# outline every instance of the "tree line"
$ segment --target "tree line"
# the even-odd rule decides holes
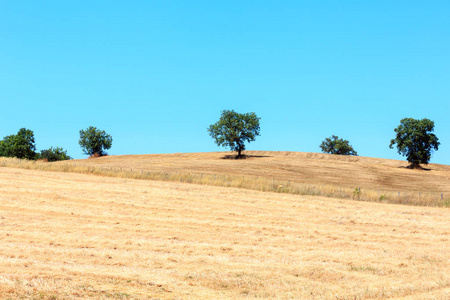
[[[73,159],[67,154],[67,151],[60,147],[54,147],[36,152],[34,132],[25,128],[21,128],[17,134],[6,136],[0,142],[0,157],[15,157],[20,159],[37,160],[42,160],[50,162]],[[106,155],[106,150],[110,149],[112,145],[112,137],[103,130],[100,130],[95,127],[91,126],[84,130],[79,130],[80,137],[79,142],[84,154],[92,156],[101,156]]]
[[[396,144],[398,153],[405,156],[411,168],[420,168],[420,164],[429,164],[433,151],[437,151],[440,144],[438,139],[434,133],[434,122],[426,118],[419,120],[411,118],[405,118],[400,121],[400,125],[394,129],[396,136],[390,142],[390,149]],[[246,158],[242,153],[246,148],[245,144],[254,141],[260,134],[260,119],[254,112],[242,114],[231,110],[223,110],[218,121],[208,127],[207,131],[218,146],[226,147],[237,152],[236,158]],[[33,160],[42,159],[50,162],[55,161],[72,159],[62,147],[54,147],[36,152],[35,140],[33,131],[22,127],[17,134],[6,136],[0,142],[0,156]],[[80,130],[79,144],[84,154],[92,156],[102,156],[107,155],[106,150],[111,149],[113,138],[103,130],[91,126],[84,130]],[[322,152],[337,155],[358,155],[348,141],[333,135],[329,138],[326,138],[319,146]]]
[[[437,151],[440,144],[434,132],[434,122],[426,118],[419,120],[411,118],[405,118],[400,121],[400,125],[393,130],[396,134],[395,138],[391,140],[389,147],[392,149],[394,145],[397,145],[398,154],[404,155],[412,168],[420,168],[420,164],[428,164],[431,158],[432,151]],[[260,126],[259,122],[260,118],[254,113],[241,114],[231,110],[223,110],[218,122],[209,126],[207,130],[210,135],[218,146],[229,147],[231,151],[237,151],[236,158],[242,158],[242,151],[245,150],[245,143],[254,141],[256,137],[260,135]],[[326,138],[319,146],[322,152],[337,155],[358,155],[348,141],[338,137],[333,134],[330,138]]]

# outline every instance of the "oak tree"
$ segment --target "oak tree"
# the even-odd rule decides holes
[[[242,151],[245,150],[245,143],[254,141],[256,137],[260,135],[260,126],[259,122],[260,118],[253,112],[244,114],[238,113],[233,110],[223,110],[219,121],[209,126],[208,131],[210,135],[218,146],[229,147],[231,151],[235,151],[239,154],[237,156],[239,159],[242,155]]]
[[[12,135],[6,136],[0,143],[0,156],[9,157],[14,157],[22,159],[28,159],[30,160],[35,159],[36,155],[35,151],[36,149],[34,135],[33,131],[25,128],[21,128],[16,135]]]
[[[396,134],[395,138],[391,140],[389,148],[390,146],[391,150],[396,143],[398,152],[398,153],[406,157],[409,163],[411,168],[420,168],[420,164],[428,164],[430,160],[432,152],[437,150],[440,144],[437,136],[433,133],[434,129],[434,122],[425,118],[420,120],[411,118],[405,118],[400,121],[400,125],[396,128],[394,130]]]
[[[349,141],[343,139],[338,137],[338,136],[333,135],[329,138],[327,138],[323,141],[319,147],[321,148],[322,152],[331,154],[346,155],[350,155],[357,156],[357,153],[349,143]]]
[[[98,129],[95,127],[91,126],[84,130],[80,130],[79,134],[80,134],[79,144],[86,155],[92,155],[96,154],[100,156],[106,155],[105,150],[111,149],[112,143],[112,137],[103,130]]]

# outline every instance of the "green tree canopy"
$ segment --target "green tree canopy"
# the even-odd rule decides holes
[[[238,151],[238,157],[241,157],[241,153],[245,148],[245,142],[250,142],[255,140],[256,136],[260,136],[260,128],[259,121],[260,119],[254,112],[243,114],[238,113],[233,110],[223,110],[219,121],[209,126],[208,131],[210,135],[218,146],[229,147],[233,151]]]
[[[357,156],[357,153],[349,143],[349,141],[340,138],[337,136],[333,135],[329,138],[326,138],[321,144],[319,147],[321,148],[322,152],[331,154],[346,155],[350,155]]]
[[[397,145],[398,153],[406,157],[408,162],[410,162],[412,168],[419,168],[421,164],[428,164],[431,157],[432,151],[438,150],[439,143],[438,139],[434,133],[434,122],[425,118],[421,120],[410,118],[405,118],[400,121],[400,125],[394,129],[396,137],[390,141],[390,146],[391,150],[396,143]]]
[[[50,147],[50,148],[45,150],[41,150],[40,154],[38,154],[38,158],[41,159],[45,159],[49,162],[65,160],[69,160],[72,159],[63,148],[57,147],[56,148]]]
[[[33,131],[29,130],[25,128],[21,128],[16,135],[10,135],[5,137],[0,143],[0,156],[9,157],[16,157],[22,159],[35,159],[36,156],[35,149],[36,151],[34,135]]]
[[[80,136],[79,143],[85,155],[92,155],[97,154],[101,156],[106,155],[105,150],[111,149],[112,143],[112,137],[103,130],[100,130],[95,127],[91,126],[84,130],[80,130]]]

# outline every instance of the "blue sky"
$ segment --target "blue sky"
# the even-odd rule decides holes
[[[450,1],[113,1],[0,1],[0,138],[17,132],[22,126],[34,131],[38,150],[60,145],[74,158],[85,158],[78,144],[79,130],[92,125],[107,131],[114,139],[110,155],[128,154],[223,151],[227,149],[217,147],[207,133],[207,127],[218,120],[223,109],[233,109],[239,112],[255,112],[261,119],[261,136],[246,148],[250,150],[320,152],[319,143],[333,134],[349,140],[360,156],[405,159],[388,147],[394,131],[403,117],[428,118],[435,121],[435,132],[442,144],[430,162],[450,165]]]

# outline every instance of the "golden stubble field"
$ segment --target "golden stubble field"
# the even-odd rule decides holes
[[[328,184],[346,187],[399,192],[428,192],[450,194],[450,165],[431,164],[424,166],[426,170],[415,170],[407,169],[408,163],[405,161],[355,156],[334,155],[319,153],[286,152],[276,151],[244,151],[250,158],[241,160],[229,159],[224,159],[224,157],[236,155],[232,152],[184,153],[164,154],[107,156],[94,159],[74,160],[69,163],[74,164],[92,166],[102,166],[106,168],[129,170],[159,171],[172,173],[177,172],[190,172],[198,174],[220,174],[266,178],[311,184]],[[60,162],[60,164],[67,164],[67,162]]]
[[[264,192],[241,189],[179,183],[104,177],[90,175],[7,168],[0,168],[0,299],[199,299],[252,298],[343,299],[450,299],[450,210],[446,208],[407,206]]]

